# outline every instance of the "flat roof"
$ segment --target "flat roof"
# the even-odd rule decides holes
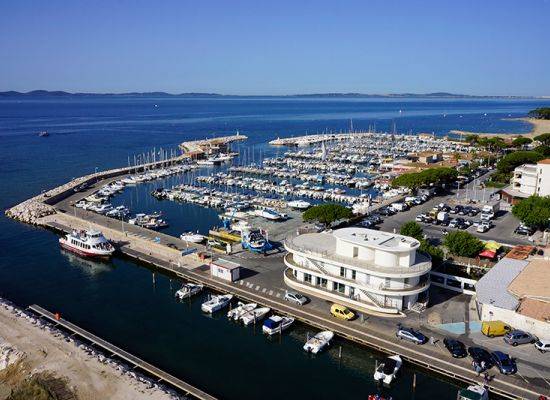
[[[518,276],[530,262],[523,260],[517,260],[505,257],[496,264],[479,280],[475,286],[477,299],[483,304],[493,305],[497,307],[510,310],[514,310],[518,307],[519,303],[518,299],[508,292],[508,287],[513,280]]]
[[[532,260],[515,278],[508,287],[509,291],[519,298],[526,297],[545,299],[550,302],[550,261],[538,258]]]
[[[212,264],[216,265],[216,266],[231,270],[238,268],[242,267],[241,266],[240,264],[227,260],[223,259],[218,259],[214,261],[212,261]]]
[[[416,249],[420,245],[419,241],[411,237],[364,228],[354,227],[344,228],[333,231],[332,234],[338,239],[365,247],[372,247],[383,250],[390,251],[408,251]]]

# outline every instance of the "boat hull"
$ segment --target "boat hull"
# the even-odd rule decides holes
[[[114,251],[114,250],[110,252],[104,252],[98,253],[84,250],[70,245],[60,239],[60,246],[64,249],[71,252],[79,255],[83,257],[90,258],[107,259],[111,257]]]

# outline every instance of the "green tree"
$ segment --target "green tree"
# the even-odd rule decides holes
[[[542,107],[530,111],[528,114],[530,117],[540,119],[550,119],[550,107]]]
[[[522,147],[528,144],[532,143],[532,139],[521,136],[519,136],[512,141],[512,146],[517,148],[518,147]]]
[[[465,136],[464,140],[472,145],[477,143],[479,139],[479,135],[475,134],[469,134]]]
[[[550,133],[545,133],[534,137],[535,142],[536,141],[539,142],[544,145],[550,145]]]
[[[536,147],[532,150],[546,157],[550,156],[550,145],[541,145]]]
[[[431,168],[415,173],[406,173],[399,176],[392,181],[392,187],[405,187],[413,189],[433,184],[439,184],[452,182],[458,175],[457,169],[446,167],[437,167],[435,168]]]
[[[517,167],[524,164],[529,163],[535,163],[544,157],[539,153],[534,151],[518,151],[505,155],[497,164],[497,171],[501,173],[508,173],[513,171]]]
[[[525,224],[533,228],[544,229],[550,225],[550,196],[542,197],[535,195],[521,201],[512,207],[512,213]]]
[[[420,241],[424,240],[423,239],[423,230],[421,226],[417,223],[414,221],[409,221],[402,225],[400,229],[400,234],[406,236],[412,237]]]
[[[332,223],[339,220],[352,218],[353,214],[350,209],[338,204],[329,203],[325,203],[310,208],[304,212],[302,216],[304,221],[308,222],[313,221],[317,221],[324,224],[325,226],[329,226]]]
[[[467,232],[463,231],[456,231],[450,233],[445,237],[444,244],[449,250],[453,254],[457,256],[472,257],[477,256],[485,246],[478,238]]]

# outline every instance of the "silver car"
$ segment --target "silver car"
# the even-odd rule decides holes
[[[537,338],[529,333],[519,330],[513,330],[509,332],[504,336],[504,341],[508,344],[513,345],[511,346],[516,346],[520,344],[535,343],[537,340]]]
[[[287,291],[284,296],[284,300],[294,303],[298,305],[303,305],[308,301],[307,297],[304,296],[296,292],[291,292]]]

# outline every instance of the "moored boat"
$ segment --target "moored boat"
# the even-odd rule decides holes
[[[179,300],[183,299],[188,298],[196,294],[200,293],[203,289],[204,286],[202,284],[184,283],[181,288],[177,291],[176,291],[175,295]]]
[[[304,210],[310,207],[311,205],[312,204],[308,202],[303,200],[295,200],[293,201],[289,201],[287,204],[289,207],[300,210]]]
[[[457,400],[489,400],[489,394],[488,390],[485,386],[479,385],[472,385],[464,389],[460,389],[457,394]]]
[[[198,233],[188,232],[189,233],[184,233],[180,235],[180,239],[187,242],[194,243],[199,243],[203,242],[206,238],[202,235]]]
[[[261,320],[272,310],[268,307],[259,307],[261,308],[256,308],[244,314],[240,318],[244,325],[246,326]]]
[[[201,310],[206,313],[213,313],[222,309],[226,307],[232,299],[234,295],[228,294],[226,295],[218,295],[212,296],[210,300],[207,301],[201,305]]]
[[[334,333],[331,331],[321,331],[308,340],[303,347],[304,350],[311,353],[316,354],[330,344],[330,341],[334,338]]]
[[[383,362],[379,364],[374,373],[374,380],[382,383],[387,386],[389,386],[395,378],[399,370],[402,365],[402,360],[399,355],[395,355],[386,358]]]
[[[105,238],[101,232],[93,230],[89,230],[87,231],[74,231],[59,239],[60,245],[65,249],[86,257],[109,257],[114,253],[115,249],[113,245]]]
[[[295,319],[291,317],[281,316],[277,315],[273,315],[264,321],[262,328],[263,333],[271,336],[275,334],[280,333],[285,330],[293,323]]]
[[[257,303],[251,303],[245,304],[241,302],[239,302],[237,307],[229,311],[228,310],[227,316],[229,319],[238,320],[245,314],[251,311],[257,307]]]

